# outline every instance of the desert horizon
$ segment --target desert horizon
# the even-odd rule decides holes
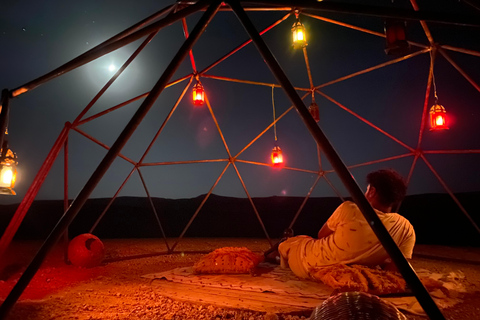
[[[429,244],[480,247],[479,234],[470,221],[448,194],[422,194],[406,196],[398,212],[408,218],[416,230],[417,244]],[[109,208],[110,198],[90,198],[69,227],[70,237],[83,233],[88,233],[97,220],[108,207],[93,233],[101,238],[149,238],[162,237],[162,233],[149,201],[147,197],[132,197],[126,196],[116,198]],[[248,198],[236,198],[212,194],[206,201],[185,233],[185,237],[236,237],[257,238],[266,236]],[[274,196],[268,197],[251,198],[269,236],[273,238],[279,238],[295,217],[305,198],[301,197]],[[63,200],[35,200],[29,210],[16,235],[16,239],[36,240],[45,239],[63,214]],[[151,198],[160,223],[167,237],[175,237],[179,236],[206,196],[200,195],[193,198],[175,199]],[[342,201],[336,197],[312,197],[306,201],[293,225],[294,233],[315,236],[318,230]],[[455,195],[475,223],[480,225],[480,214],[473,209],[480,192],[468,192]],[[19,204],[0,205],[0,229],[3,233]]]

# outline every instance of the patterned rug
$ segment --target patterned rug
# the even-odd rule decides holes
[[[322,283],[298,278],[288,269],[282,269],[277,265],[266,263],[261,263],[256,274],[193,274],[192,267],[179,268],[159,273],[149,274],[142,276],[151,280],[151,285],[157,288],[164,295],[174,299],[191,302],[212,304],[219,307],[248,309],[253,311],[279,313],[295,313],[309,316],[314,308],[319,305],[335,292],[332,288]],[[440,309],[450,307],[461,301],[459,293],[464,292],[464,287],[461,274],[445,275],[432,273],[425,269],[417,271],[417,275],[422,279],[431,279],[436,286],[427,288]],[[391,295],[381,296],[381,298],[393,303],[399,310],[419,315],[426,315],[414,295],[408,293],[401,295]]]

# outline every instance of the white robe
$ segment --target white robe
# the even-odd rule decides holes
[[[307,236],[299,236],[290,238],[280,244],[279,249],[282,267],[289,266],[296,275],[302,278],[308,278],[310,269],[337,264],[359,264],[373,266],[381,264],[390,257],[378,239],[355,203],[347,201],[339,206],[327,221],[327,226],[334,232],[323,239],[317,239]],[[375,210],[378,216],[406,258],[412,257],[415,240],[415,233],[413,227],[407,219],[396,213],[385,213]]]

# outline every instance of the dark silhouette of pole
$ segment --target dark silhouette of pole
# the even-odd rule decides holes
[[[159,15],[164,13],[163,10],[155,15],[144,20],[133,27],[126,30],[93,48],[50,72],[19,87],[15,89],[11,90],[12,97],[16,97],[28,91],[32,90],[40,85],[77,68],[90,62],[100,57],[127,45],[145,36],[147,36],[199,10],[206,7],[199,2],[169,15],[157,22],[153,23],[138,30],[141,26],[155,18]]]
[[[393,8],[352,3],[348,3],[325,1],[299,0],[277,0],[273,1],[265,0],[256,0],[255,5],[259,6],[263,5],[267,7],[282,7],[301,8],[304,10],[310,10],[348,14],[388,18],[392,18],[406,20],[423,21],[464,26],[480,27],[478,16],[473,14],[461,14],[453,12],[425,11],[427,10],[415,11],[411,9]]]
[[[3,89],[2,92],[1,101],[2,105],[0,107],[0,147],[4,145],[3,144],[5,137],[5,133],[8,125],[9,103],[10,94],[8,89]],[[2,150],[2,154],[6,152],[6,150]]]
[[[220,7],[221,1],[216,1],[205,0],[198,3],[203,3],[203,7],[210,5],[197,24],[188,38],[181,47],[149,94],[117,139],[88,181],[54,228],[12,290],[9,294],[0,308],[0,319],[4,319],[33,277],[49,252],[81,209],[95,188],[129,139],[152,106],[178,68]]]
[[[237,0],[228,2],[256,46],[268,66],[297,110],[308,129],[328,159],[367,221],[391,258],[412,290],[420,304],[431,319],[445,319],[441,312],[396,244],[364,195],[361,189],[358,185],[338,154],[312,116],[269,49]]]

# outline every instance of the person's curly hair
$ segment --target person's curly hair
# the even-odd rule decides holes
[[[392,169],[383,169],[381,170],[375,171],[368,174],[366,178],[368,184],[375,188],[377,193],[379,197],[379,201],[384,205],[390,206],[394,206],[401,202],[404,198],[406,194],[407,187],[405,181],[402,176]]]

